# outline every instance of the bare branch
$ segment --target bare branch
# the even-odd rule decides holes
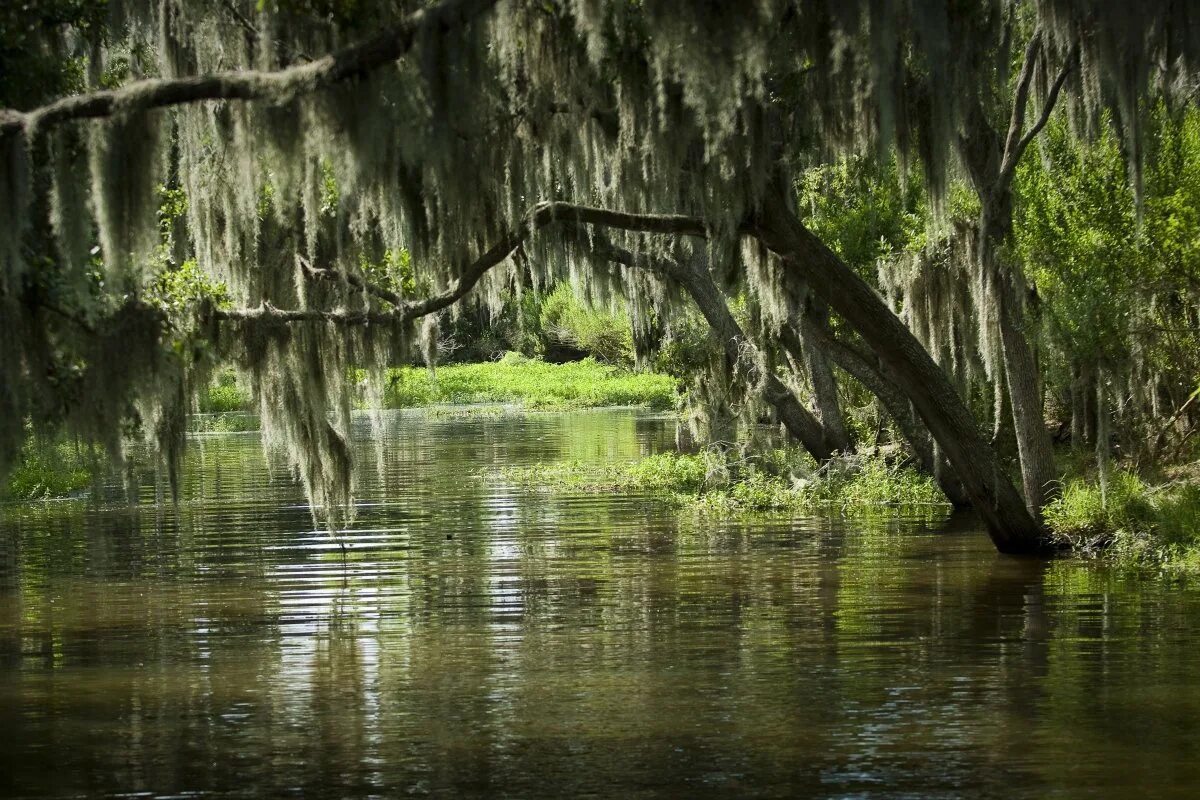
[[[1037,120],[1016,145],[1016,149],[1013,153],[1012,160],[1005,158],[1000,170],[1000,181],[1007,181],[1011,179],[1021,158],[1025,151],[1046,125],[1062,91],[1063,84],[1067,82],[1067,78],[1075,58],[1075,49],[1067,57],[1067,64],[1063,65],[1049,91],[1042,106],[1042,111]]]
[[[462,26],[492,7],[499,0],[444,0],[437,5],[415,12],[396,25],[360,43],[346,47],[312,62],[273,72],[234,71],[174,79],[151,79],[134,82],[120,89],[94,92],[67,97],[28,112],[0,109],[0,135],[58,125],[70,120],[108,117],[120,111],[141,111],[209,100],[282,100],[363,75],[397,60],[412,48],[421,31],[431,28],[450,29]]]
[[[1066,79],[1072,69],[1077,50],[1073,48],[1068,55],[1066,60],[1050,89],[1044,102],[1039,117],[1032,126],[1015,144],[1012,142],[1013,132],[1010,127],[1009,139],[1003,159],[997,184],[1004,187],[1011,179],[1024,152],[1048,122]],[[1017,102],[1023,105],[1028,100],[1019,96]],[[1016,107],[1014,107],[1014,120],[1016,116]]]
[[[397,307],[403,305],[404,299],[399,295],[379,285],[372,283],[353,273],[323,268],[314,267],[307,259],[301,258],[300,265],[306,277],[313,280],[324,280],[332,282],[343,282],[368,293]]]
[[[223,0],[222,5],[230,15],[243,29],[252,40],[257,41],[259,37],[259,33],[253,22],[244,14],[239,10],[233,0]]]
[[[1024,125],[1030,88],[1042,42],[1042,35],[1039,27],[1032,35],[1027,45],[1018,79],[1010,120],[1002,157],[1002,165],[1006,165],[1010,162],[1019,142]]]

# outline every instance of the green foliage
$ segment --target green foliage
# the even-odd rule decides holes
[[[1049,125],[1043,148],[1045,163],[1035,158],[1025,159],[1016,179],[1018,198],[1014,246],[1030,280],[1036,284],[1044,309],[1064,347],[1079,358],[1092,362],[1099,359],[1114,360],[1128,347],[1128,327],[1135,305],[1131,302],[1147,271],[1146,252],[1141,248],[1132,192],[1125,178],[1125,161],[1115,135],[1108,128],[1092,146],[1082,146],[1071,138],[1064,122]]]
[[[251,398],[248,393],[238,385],[236,375],[229,370],[220,374],[217,378],[200,397],[198,405],[200,413],[221,413],[245,411],[250,408]]]
[[[568,284],[560,283],[542,302],[540,310],[540,327],[546,339],[559,341],[604,363],[630,365],[633,359],[633,350],[631,322],[627,313],[615,313],[591,308],[582,303]]]
[[[675,382],[668,377],[651,373],[635,373],[609,365],[601,364],[590,358],[577,362],[556,365],[525,357],[517,353],[510,353],[498,362],[448,365],[438,368],[432,376],[428,370],[411,367],[390,370],[384,398],[385,407],[397,408],[446,403],[492,403],[515,402],[532,409],[558,409],[632,405],[661,409],[672,408],[675,401]]]
[[[54,98],[83,90],[85,83],[85,60],[81,57],[65,55],[66,49],[61,44],[63,33],[69,27],[86,39],[97,40],[106,38],[107,0],[37,0],[37,2],[0,2],[0,107],[25,110]]]
[[[64,497],[80,492],[93,484],[91,460],[73,444],[68,442],[43,442],[30,437],[22,450],[19,462],[8,478],[7,485],[0,487],[0,495],[15,500],[35,500]]]
[[[522,486],[600,493],[611,492],[658,492],[675,493],[700,491],[705,485],[707,470],[706,460],[701,456],[663,453],[630,463],[618,463],[574,462],[507,469],[502,472],[504,479]]]
[[[879,259],[919,246],[923,242],[927,215],[920,183],[905,179],[894,162],[881,167],[864,158],[848,158],[837,162],[806,170],[799,182],[799,201],[805,224],[834,251],[861,274],[873,280],[876,263]]]
[[[807,479],[792,478],[790,469],[800,466],[787,451],[770,451],[762,458],[754,457],[747,462],[723,463],[717,454],[694,455],[663,453],[629,463],[601,464],[576,462],[507,470],[502,473],[505,479],[527,487],[592,492],[655,492],[707,513],[768,512],[867,514],[930,507],[945,508],[945,499],[932,480],[911,469],[886,463],[882,458],[858,458],[821,471]]]
[[[147,301],[170,313],[181,314],[204,302],[210,302],[219,307],[229,306],[229,299],[227,289],[224,284],[213,280],[199,265],[194,259],[189,259],[175,268],[163,270],[147,290],[146,297]]]
[[[1147,485],[1134,474],[1116,469],[1110,476],[1107,491],[1102,491],[1099,483],[1078,479],[1068,481],[1063,488],[1061,495],[1044,510],[1045,523],[1057,534],[1075,540],[1087,536],[1121,531],[1142,532],[1148,530],[1152,523],[1152,509],[1147,497]]]
[[[1200,485],[1188,480],[1151,487],[1132,473],[1117,469],[1110,477],[1107,492],[1102,492],[1097,482],[1081,479],[1068,481],[1060,498],[1046,508],[1045,520],[1055,534],[1076,547],[1086,548],[1093,546],[1101,548],[1106,558],[1120,565],[1193,570],[1200,569]]]
[[[359,259],[359,266],[368,282],[398,294],[403,297],[412,297],[418,295],[418,288],[414,275],[411,254],[407,249],[387,249],[379,261],[372,261],[364,255]]]

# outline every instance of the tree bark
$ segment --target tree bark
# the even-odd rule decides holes
[[[1044,506],[1056,493],[1056,471],[1051,439],[1044,422],[1041,383],[1035,359],[1023,330],[1023,318],[1016,293],[1009,280],[1002,278],[998,284],[999,322],[1004,354],[1005,377],[1008,388],[1026,503],[1030,513],[1040,518]]]
[[[636,254],[612,245],[603,234],[594,233],[586,244],[594,253],[615,263],[630,267],[649,270],[675,281],[686,291],[721,342],[727,358],[735,364],[744,360],[746,354],[743,349],[753,347],[730,311],[723,295],[705,268],[699,264],[689,264]],[[775,408],[781,423],[818,463],[826,462],[834,455],[821,424],[772,371],[763,367],[761,379],[762,397]]]
[[[787,190],[776,185],[752,225],[758,238],[782,259],[784,269],[804,280],[811,290],[860,333],[893,375],[899,388],[910,398],[915,408],[962,481],[964,490],[983,519],[996,549],[1006,553],[1036,553],[1050,548],[1042,526],[1029,512],[960,396],[923,346],[873,289],[821,242],[789,210]]]
[[[745,359],[743,348],[752,346],[729,310],[724,297],[709,274],[699,265],[680,265],[674,276],[695,302],[699,310],[721,341],[727,356],[735,363]],[[822,424],[797,398],[793,392],[772,372],[764,367],[761,378],[762,397],[775,408],[780,420],[792,436],[796,438],[810,455],[820,463],[827,461],[832,457],[834,449],[827,440]]]
[[[848,453],[855,449],[843,421],[836,379],[823,349],[810,340],[808,333],[809,325],[802,325],[798,336],[790,344],[799,346],[798,351],[794,346],[790,347],[788,339],[784,339],[783,343],[791,352],[792,357],[805,366],[812,387],[817,416],[824,430],[826,441],[833,450]],[[828,308],[821,304],[819,308],[810,301],[805,303],[801,316],[814,327],[828,325]]]
[[[886,377],[867,355],[858,351],[855,347],[839,340],[825,326],[808,327],[812,322],[805,320],[807,338],[814,342],[842,369],[857,380],[880,401],[913,451],[914,456],[923,471],[934,478],[951,504],[958,508],[970,507],[970,501],[953,471],[938,452],[928,431],[914,412],[912,405],[892,380]],[[796,336],[795,332],[789,329],[784,331],[785,345],[789,336]]]

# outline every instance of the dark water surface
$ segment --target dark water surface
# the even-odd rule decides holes
[[[348,560],[313,526],[300,492],[284,473],[268,471],[256,435],[208,436],[190,448],[180,507],[154,507],[152,489],[139,508],[60,503],[6,506],[0,538],[0,796],[155,795],[769,797],[1200,797],[1200,591],[1072,562],[1043,563],[998,557],[972,520],[863,523],[823,520],[698,520],[647,497],[567,496],[517,490],[487,474],[501,466],[560,460],[627,459],[674,447],[674,421],[625,411],[499,418],[388,418],[381,475],[364,424],[359,454],[361,506]]]

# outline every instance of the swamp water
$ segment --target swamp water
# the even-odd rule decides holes
[[[627,460],[674,447],[675,421],[628,410],[518,416],[441,418],[399,412],[387,418],[381,473],[365,422],[358,431],[360,508],[348,558],[313,526],[300,492],[284,473],[269,471],[253,433],[200,437],[189,450],[179,507],[155,506],[151,489],[139,507],[65,502],[6,506],[0,534],[0,796],[195,795],[277,796],[958,797],[1200,797],[1200,589],[1075,562],[1000,558],[971,519],[896,522],[798,519],[701,519],[649,497],[556,494],[516,489],[494,476],[497,468],[567,460]]]

